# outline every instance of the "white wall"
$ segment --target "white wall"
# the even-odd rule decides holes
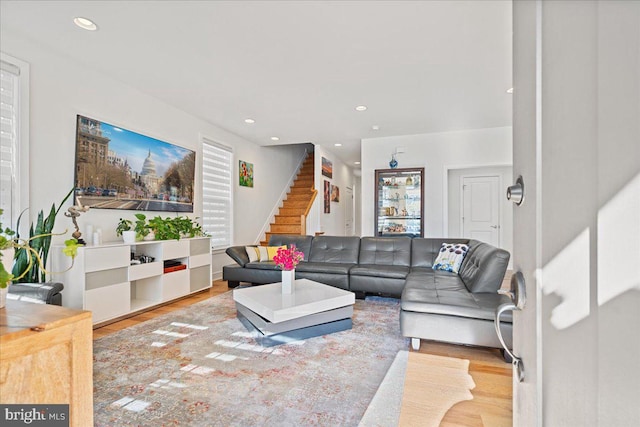
[[[30,202],[32,214],[41,209],[47,210],[53,202],[58,203],[73,186],[74,170],[76,114],[82,114],[187,148],[195,150],[198,160],[201,154],[199,134],[214,140],[234,149],[234,237],[237,244],[253,243],[282,190],[301,158],[304,146],[260,147],[194,116],[188,114],[94,70],[73,62],[45,47],[2,29],[2,51],[30,64]],[[115,228],[119,217],[133,217],[133,211],[95,210],[81,216],[78,221],[82,232],[87,224],[102,228],[105,241],[116,240]],[[254,188],[238,187],[237,177],[238,159],[254,163]],[[199,163],[196,172],[195,211],[193,216],[201,216],[202,204],[200,197],[202,183]],[[214,257],[214,277],[218,276],[222,265],[230,262],[226,254],[224,258]],[[60,214],[56,228],[71,227],[71,223]],[[149,212],[150,216],[170,214]]]
[[[353,188],[354,182],[353,170],[343,162],[336,157],[330,150],[320,145],[316,145],[314,156],[315,166],[314,170],[315,176],[315,185],[318,193],[314,207],[318,212],[319,224],[319,229],[316,231],[321,231],[328,235],[341,236],[345,234],[345,200],[341,197],[339,202],[330,202],[330,214],[324,213],[324,180],[329,181],[331,185],[337,185],[340,190],[340,196],[344,196],[346,187]],[[333,166],[332,179],[322,175],[322,156],[332,162]],[[308,230],[308,234],[312,234],[312,230]]]
[[[361,232],[363,236],[372,236],[375,230],[374,223],[374,178],[376,169],[388,169],[391,155],[398,146],[404,148],[404,153],[397,155],[398,168],[417,167],[425,167],[424,193],[425,197],[425,237],[441,237],[446,235],[444,208],[444,185],[449,167],[472,167],[490,164],[495,165],[511,165],[512,149],[511,127],[504,127],[475,130],[365,139],[361,142],[361,164],[362,170],[361,185],[362,191]]]

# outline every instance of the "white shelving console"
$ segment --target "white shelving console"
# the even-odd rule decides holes
[[[65,285],[62,294],[62,306],[93,311],[93,324],[104,322],[190,294],[211,287],[211,262],[210,241],[208,237],[187,239],[160,241],[143,241],[132,244],[114,242],[96,246],[88,246],[79,248],[74,267],[67,272],[53,276],[53,280],[60,281]],[[63,271],[69,264],[69,258],[65,257],[60,249],[53,251],[53,271]],[[186,265],[186,269],[165,273],[163,262],[167,260],[174,260]],[[131,253],[136,256],[147,255],[154,258],[153,262],[131,265]]]

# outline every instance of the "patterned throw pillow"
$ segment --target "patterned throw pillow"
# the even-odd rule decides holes
[[[463,244],[443,243],[439,253],[432,268],[435,270],[442,270],[452,272],[457,274],[464,259],[469,249],[469,245]]]

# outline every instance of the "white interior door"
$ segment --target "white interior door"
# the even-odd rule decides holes
[[[463,237],[471,238],[488,243],[496,247],[500,247],[500,232],[501,228],[500,207],[500,176],[466,176],[462,178],[462,215],[461,222],[462,228],[461,233]]]
[[[354,203],[353,190],[352,188],[346,187],[345,195],[344,199],[345,205],[345,235],[350,236],[354,235],[354,212],[353,207]]]

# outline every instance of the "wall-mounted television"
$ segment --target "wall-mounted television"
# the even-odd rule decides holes
[[[76,203],[96,209],[114,209],[148,211],[193,212],[193,201],[195,166],[195,152],[190,150],[118,127],[102,121],[78,115],[76,131],[75,190]]]

